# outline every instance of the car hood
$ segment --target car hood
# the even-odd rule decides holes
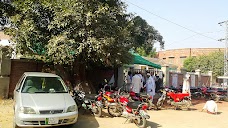
[[[66,109],[68,106],[75,105],[75,103],[71,96],[67,93],[54,93],[40,94],[34,93],[32,94],[26,93],[20,95],[22,100],[21,99],[22,106],[27,107],[31,107],[39,110],[43,110],[56,109],[56,110],[61,109]]]

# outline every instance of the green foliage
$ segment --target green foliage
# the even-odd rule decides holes
[[[191,57],[187,58],[184,62],[184,68],[186,68],[188,72],[189,71],[195,71],[196,69],[200,69],[203,73],[207,73],[209,71],[213,71],[213,76],[215,77],[223,75],[224,63],[224,53],[222,52],[213,52],[208,55],[204,55],[197,57]]]
[[[13,5],[9,3],[11,3],[10,1],[12,0],[0,0],[0,30],[2,30],[6,27],[4,26],[9,26],[10,24],[9,17],[13,15],[15,15],[16,11],[17,13],[16,9],[12,6]]]
[[[156,55],[156,49],[153,49],[147,52],[146,51],[143,47],[137,47],[136,49],[136,53],[137,53],[142,56],[149,57],[155,57]]]
[[[10,58],[13,50],[12,47],[8,46],[4,46],[0,45],[0,56],[1,56],[0,59],[1,59],[1,57],[4,58]],[[1,60],[0,60],[0,61],[1,61]]]
[[[154,43],[159,42],[161,48],[164,48],[164,43],[163,38],[160,34],[155,28],[151,26],[143,19],[139,16],[137,16],[132,19],[133,25],[131,31],[131,35],[132,37],[134,50],[140,54],[141,55],[145,56],[154,57],[156,53],[156,49],[154,49]]]
[[[52,62],[56,64],[62,64],[73,65],[75,61],[86,64],[95,63],[114,65],[120,65],[124,63],[128,63],[131,59],[131,56],[128,52],[131,45],[129,28],[131,25],[129,21],[129,16],[126,12],[124,3],[119,0],[61,0],[57,2],[52,0],[27,0],[23,1],[13,1],[13,7],[17,10],[16,14],[10,17],[12,23],[14,27],[5,30],[5,32],[13,37],[15,42],[17,42],[17,51],[24,55],[33,55],[36,59],[41,59],[46,62]]]
[[[185,69],[189,72],[191,72],[195,71],[195,67],[196,69],[195,65],[197,60],[197,58],[193,57],[189,57],[184,60],[184,64],[183,65]]]

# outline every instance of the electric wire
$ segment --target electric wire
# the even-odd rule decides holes
[[[194,33],[198,35],[200,35],[209,39],[216,41],[218,41],[218,40],[213,38],[200,33],[186,27],[176,23],[172,21],[162,17],[156,14],[149,11],[148,10],[141,7],[140,6],[128,1],[129,0],[123,0],[126,1],[128,3],[129,3],[134,6],[142,10],[144,10],[144,11],[157,17],[168,22],[180,27]]]

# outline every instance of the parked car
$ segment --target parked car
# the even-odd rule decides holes
[[[64,125],[68,125],[73,124],[77,121],[78,115],[78,109],[76,104],[72,97],[68,92],[67,86],[66,86],[61,78],[57,75],[49,73],[33,72],[25,72],[20,79],[16,85],[14,92],[14,128],[21,127],[44,127]]]

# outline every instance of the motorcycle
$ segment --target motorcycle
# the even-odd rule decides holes
[[[101,101],[102,101],[102,97],[100,95],[92,94],[85,94],[85,92],[81,91],[74,91],[73,96],[73,98],[78,106],[78,109],[82,108],[83,106],[84,110],[91,110],[91,111],[95,116],[100,117],[101,117],[102,109],[103,105]]]
[[[203,97],[203,95],[202,90],[198,88],[193,88],[192,86],[191,91],[191,97],[194,99],[201,99],[199,98]]]
[[[123,115],[122,116],[128,119],[125,122],[130,119],[132,121],[139,127],[141,128],[145,128],[146,126],[147,120],[145,120],[150,118],[146,111],[148,107],[147,103],[143,103],[139,101],[131,102],[128,101],[130,100],[126,97],[118,95],[115,103],[111,103],[108,107],[108,113],[111,115],[115,117]]]
[[[151,108],[157,109],[157,107],[151,100],[152,98],[153,97],[148,94],[140,94],[138,97],[135,92],[131,91],[130,91],[129,95],[129,99],[132,101],[139,101],[144,102],[148,104],[148,108],[152,109]]]
[[[104,87],[99,90],[99,96],[102,97],[102,101],[101,99],[103,106],[104,104],[103,108],[107,108],[108,107],[110,103],[114,103],[115,101],[115,97],[117,93],[117,92],[110,89],[106,90],[107,86],[108,87],[110,86],[107,84],[105,85],[104,86]]]
[[[163,105],[166,100],[168,102],[166,103],[172,106],[174,106],[175,111],[177,108],[181,108],[185,107],[185,108],[189,109],[189,108],[191,104],[191,98],[189,93],[176,93],[173,91],[169,89],[164,89],[163,88],[162,93],[161,97],[158,99],[157,103],[157,107],[160,109]]]

